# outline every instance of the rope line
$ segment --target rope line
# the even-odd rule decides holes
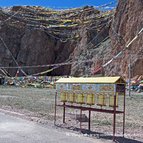
[[[124,49],[117,54],[111,59],[103,65],[101,66],[105,67],[110,64],[113,60],[120,56],[127,48],[129,48],[130,45],[140,36],[143,31],[143,27],[134,38],[127,44],[126,45]]]
[[[18,69],[19,67],[21,71],[25,76],[26,74],[21,68],[15,58],[10,50],[5,42],[1,36],[0,35],[0,39],[4,46],[10,53],[11,56],[13,60],[17,66]]]

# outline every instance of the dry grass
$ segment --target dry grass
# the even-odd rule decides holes
[[[0,107],[6,109],[13,110],[19,112],[21,112],[30,116],[42,117],[42,118],[46,119],[53,120],[53,116],[52,115],[54,112],[54,91],[52,90],[43,89],[29,88],[24,88],[6,87],[0,87]]]

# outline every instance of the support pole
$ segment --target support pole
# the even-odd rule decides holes
[[[82,129],[82,109],[80,109],[80,132]]]
[[[124,138],[125,128],[125,101],[126,103],[125,91],[124,92],[124,105],[123,109],[124,107],[123,111],[124,109],[123,118],[123,136]]]
[[[89,115],[88,128],[89,132],[91,127],[91,125],[90,127],[91,123],[91,110],[89,110]]]
[[[113,121],[113,141],[115,141],[115,137],[116,123],[116,94],[115,92],[114,99],[114,108]]]
[[[65,101],[63,104],[63,123],[65,123]]]
[[[129,65],[128,70],[129,78],[128,76],[129,80],[129,96],[131,96],[131,54],[129,52]]]
[[[57,91],[55,94],[55,107],[54,120],[54,125],[56,125],[56,114],[57,102]]]

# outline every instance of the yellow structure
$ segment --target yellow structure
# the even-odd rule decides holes
[[[119,76],[115,77],[84,77],[86,78],[80,77],[78,77],[74,78],[76,77],[64,78],[60,78],[57,82],[56,80],[56,84],[117,84],[124,83],[125,85],[125,81]]]
[[[80,93],[77,93],[76,96],[76,103],[80,104],[84,104],[85,102],[84,94]]]
[[[86,104],[89,105],[94,105],[95,103],[95,95],[91,93],[90,93],[85,96],[87,96],[87,100]]]
[[[63,91],[60,93],[60,98],[61,102],[66,102],[67,100],[67,93]]]
[[[66,112],[66,108],[77,109],[75,110],[80,110],[80,117],[82,117],[83,111],[89,112],[88,123],[88,129],[90,132],[91,122],[91,113],[92,111],[104,113],[108,113],[113,115],[113,139],[115,142],[116,120],[116,115],[119,114],[123,114],[123,136],[125,132],[125,102],[126,86],[126,82],[120,77],[89,77],[85,78],[81,77],[78,78],[72,77],[70,78],[62,78],[57,81],[56,82],[56,87],[57,91],[55,97],[55,124],[56,122],[56,106],[63,107],[63,123],[65,123],[66,117],[65,119]],[[57,98],[59,91],[63,91],[67,92],[68,90],[68,99],[64,92],[62,92],[61,97],[61,101],[65,103],[61,104],[56,102],[58,98]],[[80,129],[82,129],[82,121],[81,119],[80,124]],[[71,106],[68,102],[73,103]],[[64,102],[68,101],[67,103]],[[101,108],[97,107],[100,106]]]
[[[97,98],[98,102],[97,105],[102,106],[106,106],[106,97],[105,93],[98,93]]]
[[[114,94],[110,94],[112,95],[109,95],[109,105],[110,107],[114,107]],[[118,107],[118,93],[116,93],[116,107]]]
[[[85,78],[81,77],[78,78],[72,77],[68,78],[60,78],[56,83],[56,88],[61,91],[61,101],[64,102],[74,103],[81,104],[94,105],[103,106],[114,107],[114,96],[116,96],[116,107],[118,107],[118,104],[119,98],[121,95],[125,95],[125,81],[120,77],[89,77]]]
[[[70,92],[66,94],[69,94],[67,95],[68,97],[68,102],[73,103],[77,102],[76,101],[76,97],[75,93]]]

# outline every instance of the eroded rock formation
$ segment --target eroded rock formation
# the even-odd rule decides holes
[[[20,66],[41,65],[60,63],[71,61],[79,63],[72,63],[74,64],[59,67],[55,70],[51,71],[46,75],[72,75],[76,76],[93,75],[96,70],[124,48],[127,43],[132,40],[143,26],[143,0],[119,0],[119,2],[116,11],[115,10],[104,12],[99,11],[92,7],[86,7],[62,11],[57,11],[40,7],[32,7],[28,6],[24,7],[18,6],[12,8],[0,9],[0,35],[3,41],[0,41],[0,66],[17,66],[15,59]],[[126,78],[128,74],[129,52],[131,55],[131,60],[132,76],[139,74],[143,74],[143,61],[142,57],[143,53],[143,35],[140,35],[135,41],[124,53],[101,71],[103,74],[110,75],[124,75]],[[49,69],[52,67],[48,67],[44,68],[29,68],[24,70],[28,75]],[[16,73],[17,69],[8,69],[8,71],[13,77]],[[85,60],[93,60],[90,62],[81,63]]]

